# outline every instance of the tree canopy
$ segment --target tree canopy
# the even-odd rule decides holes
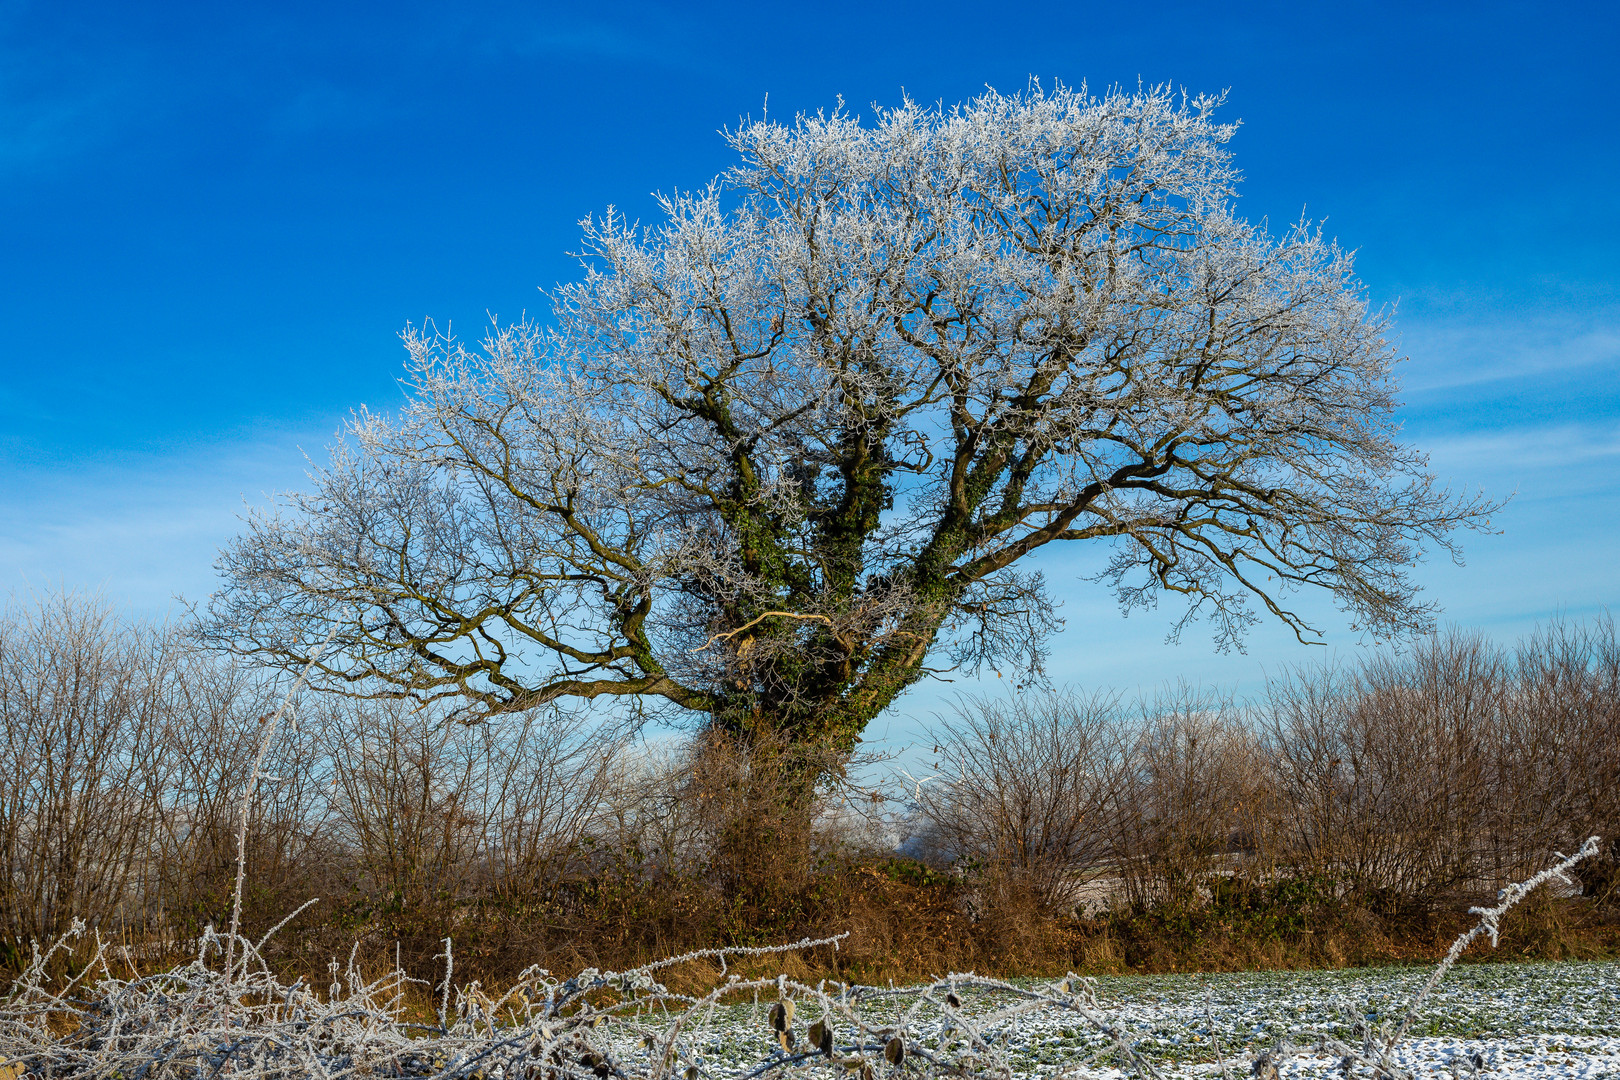
[[[1059,616],[1028,556],[1050,544],[1109,544],[1105,582],[1128,610],[1176,593],[1227,647],[1267,613],[1311,641],[1320,631],[1288,605],[1301,586],[1326,588],[1360,628],[1382,636],[1431,625],[1409,571],[1430,546],[1456,555],[1455,532],[1483,525],[1492,505],[1441,489],[1421,453],[1399,442],[1386,315],[1370,309],[1347,254],[1305,222],[1276,235],[1236,215],[1230,125],[1215,121],[1218,97],[1037,88],[947,108],[906,103],[862,119],[846,111],[743,124],[726,135],[739,161],[704,189],[659,198],[662,220],[644,228],[611,211],[583,223],[582,277],[555,290],[549,320],[494,326],[478,347],[407,328],[409,404],[395,417],[360,411],[307,490],[253,516],[219,561],[225,584],[210,605],[210,632],[237,649],[299,667],[331,636],[311,675],[322,689],[457,701],[469,720],[571,698],[629,697],[703,715],[724,731],[775,733],[847,754],[867,722],[931,669],[991,663],[1037,669]]]

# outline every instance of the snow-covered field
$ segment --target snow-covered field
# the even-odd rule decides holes
[[[1407,1003],[1433,969],[1427,966],[1321,972],[1112,977],[1096,980],[1098,1004],[1126,1029],[1137,1049],[1167,1077],[1221,1076],[1213,1048],[1218,1044],[1234,1080],[1250,1077],[1256,1058],[1285,1040],[1306,1047],[1323,1033],[1357,1046],[1387,1023],[1397,1025]],[[1477,1062],[1483,1077],[1620,1077],[1620,963],[1467,964],[1451,970],[1422,1010],[1394,1057],[1399,1066],[1420,1076],[1473,1076]],[[1044,1011],[984,1032],[1020,1077],[1125,1077],[1108,1039],[1058,1012]],[[744,1075],[769,1057],[773,1037],[763,1004],[723,1009],[709,1028],[703,1070],[711,1076]],[[1339,1059],[1305,1052],[1279,1060],[1281,1077],[1339,1075]],[[971,1016],[987,1004],[965,992],[963,1014]],[[909,1002],[902,997],[893,1003],[897,1021]],[[815,1019],[806,1009],[799,1014],[803,1025]],[[938,1031],[920,1045],[937,1043]]]

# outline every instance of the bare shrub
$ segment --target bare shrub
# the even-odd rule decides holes
[[[938,732],[941,777],[917,791],[929,841],[944,860],[968,870],[986,897],[1015,880],[1026,884],[1049,911],[1083,872],[1112,883],[1106,895],[1137,910],[1190,911],[1221,894],[1244,905],[1343,903],[1382,915],[1419,918],[1531,873],[1539,851],[1566,849],[1582,836],[1612,828],[1620,810],[1620,652],[1610,620],[1588,626],[1552,625],[1508,651],[1458,631],[1422,639],[1404,652],[1368,656],[1354,664],[1303,668],[1272,682],[1256,707],[1184,686],[1140,702],[1130,718],[1115,697],[1032,693],[1007,703],[976,702]],[[1596,857],[1582,866],[1583,889],[1603,897],[1615,895],[1619,858]],[[1300,907],[1285,922],[1315,917]]]
[[[78,916],[103,933],[115,933],[148,958],[170,951],[229,914],[237,813],[262,720],[274,700],[274,684],[259,673],[193,647],[180,626],[160,626],[121,616],[98,598],[64,592],[9,605],[0,626],[0,909],[5,955],[14,970],[29,941],[51,939]],[[248,844],[255,870],[249,910],[280,913],[306,898],[331,853],[322,847],[320,781],[324,774],[308,739],[278,739],[250,815]]]
[[[1502,656],[1479,635],[1454,632],[1425,640],[1407,657],[1380,657],[1364,664],[1353,720],[1355,759],[1379,786],[1380,798],[1364,809],[1378,822],[1386,839],[1384,862],[1361,886],[1381,889],[1425,906],[1478,879],[1480,852],[1477,840],[1492,801],[1492,745],[1509,703],[1511,676]]]
[[[154,869],[144,897],[148,951],[187,949],[208,924],[224,925],[230,918],[238,820],[258,742],[281,694],[275,682],[230,660],[197,649],[185,649],[179,659],[169,695],[162,741],[150,786],[159,794],[150,851]],[[329,895],[336,850],[327,826],[328,775],[320,746],[310,730],[293,723],[271,742],[249,808],[245,849],[254,874],[243,903],[248,926],[267,926],[312,896]]]
[[[358,896],[360,912],[384,939],[440,936],[467,884],[464,877],[478,856],[485,824],[478,801],[479,770],[483,766],[477,741],[459,726],[401,701],[353,702],[322,702],[321,741],[331,774],[330,806],[338,838],[349,855],[349,889]]]
[[[690,791],[698,750],[692,741],[668,739],[651,743],[639,741],[615,759],[607,781],[601,813],[591,835],[600,854],[593,865],[601,866],[606,858],[621,856],[646,875],[668,879],[696,874],[709,856],[709,838],[704,825],[709,812],[702,806],[703,794]]]
[[[548,931],[565,928],[598,846],[608,795],[626,741],[609,727],[584,723],[579,716],[547,708],[510,716],[499,724],[463,726],[439,710],[421,709],[405,701],[324,698],[313,709],[333,873],[344,897],[338,911],[345,926],[358,926],[374,954],[391,947],[412,971],[434,968],[446,933],[460,934],[496,970],[510,977],[525,964],[505,965],[515,951],[546,952]]]
[[[1324,666],[1271,685],[1269,715],[1278,779],[1291,813],[1286,818],[1294,857],[1300,865],[1338,881],[1362,903],[1426,907],[1478,876],[1479,834],[1491,796],[1493,741],[1501,723],[1509,681],[1501,658],[1475,635],[1429,639],[1409,656],[1372,659],[1348,674]]]
[[[1004,700],[969,698],[958,701],[954,716],[935,731],[941,773],[935,783],[917,787],[919,809],[939,855],[977,869],[983,882],[995,889],[1030,896],[1045,909],[1073,908],[1082,874],[1103,864],[1112,850],[1108,817],[1122,785],[1123,733],[1116,695],[1083,696],[1066,692]]]
[[[547,708],[522,714],[505,723],[480,725],[472,729],[481,761],[479,802],[483,823],[482,862],[497,894],[516,901],[542,895],[558,881],[570,879],[588,868],[588,849],[604,834],[618,776],[632,743],[629,735],[608,724],[592,724],[575,711]]]
[[[1524,874],[1538,850],[1568,848],[1580,836],[1596,833],[1612,837],[1620,830],[1620,644],[1613,619],[1606,615],[1585,625],[1557,621],[1521,641],[1513,655],[1515,683],[1512,707],[1507,711],[1499,748],[1490,829],[1493,885]],[[1582,863],[1578,872],[1587,891],[1603,900],[1614,899],[1620,879],[1620,845]]]
[[[1127,750],[1127,764],[1115,803],[1114,848],[1125,899],[1134,906],[1185,908],[1199,904],[1212,876],[1248,868],[1269,828],[1266,785],[1258,743],[1248,726],[1246,714],[1231,699],[1183,685],[1141,704],[1141,722]]]
[[[1301,670],[1268,685],[1266,714],[1272,766],[1287,812],[1281,819],[1291,865],[1339,882],[1348,895],[1376,907],[1430,910],[1454,895],[1491,892],[1531,870],[1539,852],[1562,847],[1614,821],[1617,728],[1610,623],[1592,627],[1549,626],[1507,653],[1475,635],[1455,631],[1423,640],[1407,653],[1369,658],[1353,669],[1328,666]]]

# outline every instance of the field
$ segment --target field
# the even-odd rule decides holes
[[[1254,1059],[1286,1040],[1305,1045],[1322,1033],[1359,1046],[1358,1021],[1377,1030],[1387,1021],[1397,1023],[1406,1004],[1431,971],[1430,967],[1396,967],[1345,971],[1106,977],[1096,980],[1098,1002],[1128,1029],[1139,1051],[1167,1077],[1220,1076],[1213,1048],[1217,1041],[1234,1078],[1250,1075]],[[1479,1054],[1485,1077],[1620,1077],[1620,963],[1471,964],[1453,969],[1433,994],[1395,1055],[1397,1064],[1419,1076],[1473,1075],[1472,1056]],[[1053,1011],[1024,1017],[996,1032],[1015,1076],[1123,1077],[1108,1039]],[[772,1038],[763,1005],[734,1007],[715,1018],[706,1064],[715,1076],[745,1075],[767,1057]],[[1337,1074],[1339,1059],[1306,1052],[1279,1062],[1282,1077]],[[1100,1052],[1092,1066],[1075,1067]]]
[[[1408,967],[1330,971],[1137,976],[1010,982],[968,974],[950,975],[923,986],[879,987],[726,976],[698,997],[669,990],[652,978],[657,966],[621,973],[588,970],[562,982],[540,970],[497,1000],[472,984],[440,999],[438,1015],[414,1018],[401,1008],[399,972],[368,981],[351,965],[327,990],[279,983],[244,939],[236,965],[199,961],[163,974],[122,980],[106,965],[94,988],[59,994],[30,979],[10,1002],[0,1002],[0,1078],[138,1077],[189,1080],[235,1075],[267,1080],[409,1077],[437,1080],[738,1080],[771,1077],[801,1080],[1079,1080],[1120,1077],[1284,1080],[1293,1077],[1620,1077],[1620,962],[1480,963],[1451,969],[1401,1031],[1403,1018],[1434,968]],[[773,950],[742,950],[765,960]]]

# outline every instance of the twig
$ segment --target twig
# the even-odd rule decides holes
[[[1458,937],[1417,995],[1411,1001],[1398,1028],[1385,1045],[1386,1056],[1404,1037],[1416,1013],[1441,979],[1473,941],[1484,934],[1489,934],[1493,949],[1499,942],[1499,920],[1510,909],[1536,888],[1556,877],[1567,878],[1567,872],[1577,863],[1598,853],[1600,838],[1592,835],[1575,854],[1568,856],[1555,853],[1560,861],[1521,883],[1510,884],[1498,894],[1499,903],[1493,908],[1472,908],[1469,913],[1480,915],[1480,920],[1475,926]]]
[[[228,974],[233,965],[235,944],[239,936],[242,899],[246,868],[246,838],[251,809],[262,767],[263,762],[283,716],[322,654],[334,638],[339,624],[334,620],[327,636],[311,656],[275,711],[267,720],[253,764],[242,801],[237,832],[236,872],[233,891],[232,914],[226,943],[225,966]]]
[[[729,631],[713,635],[701,645],[688,651],[694,653],[704,651],[718,641],[724,641],[744,632],[767,618],[778,617],[809,621],[819,621],[830,627],[835,625],[830,617],[819,614],[808,614],[780,611],[767,611],[757,616],[741,626]]]

